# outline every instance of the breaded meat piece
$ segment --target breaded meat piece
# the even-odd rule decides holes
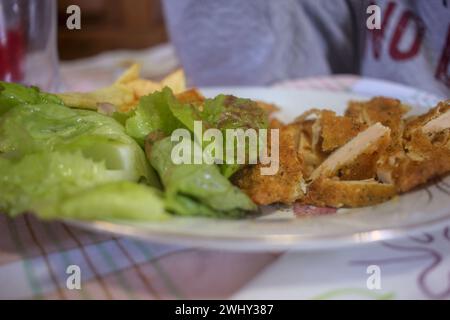
[[[428,136],[421,131],[417,131],[412,134],[411,140],[406,147],[409,150],[403,158],[399,159],[395,166],[391,172],[392,180],[395,184],[399,192],[406,192],[411,190],[418,186],[423,184],[432,179],[450,172],[450,149],[448,145],[443,145],[439,146],[432,143]]]
[[[376,164],[375,176],[382,177],[382,180],[388,183],[393,183],[393,179],[389,177],[393,164],[397,162],[404,157],[403,134],[405,125],[404,116],[409,112],[410,108],[402,103],[398,100],[384,97],[376,97],[369,101],[365,102],[350,102],[347,110],[345,114],[357,121],[370,125],[378,122],[387,127],[391,130],[391,141],[379,158]]]
[[[367,102],[358,102],[354,101],[350,102],[345,114],[347,116],[358,122],[367,124],[369,126],[379,122],[383,125],[391,129],[391,136],[394,141],[400,135],[403,129],[403,117],[410,111],[409,107],[403,104],[398,100],[384,97],[376,97]]]
[[[382,97],[377,97],[367,102],[350,102],[347,110],[345,114],[353,119],[369,126],[379,122],[384,126],[388,127],[391,131],[391,144],[388,148],[387,151],[389,155],[393,155],[401,151],[402,147],[401,143],[402,141],[404,126],[404,116],[410,111],[410,107],[401,103],[400,100]]]
[[[277,174],[273,175],[265,176],[261,174],[261,169],[265,166],[261,164],[246,167],[237,173],[232,179],[233,183],[246,193],[257,205],[268,205],[276,203],[280,203],[291,204],[303,196],[305,187],[303,177],[303,160],[297,151],[300,129],[298,123],[280,127],[279,156],[279,170]]]
[[[360,133],[353,139],[330,155],[310,176],[310,180],[315,180],[321,177],[331,177],[336,176],[341,168],[352,166],[353,163],[362,155],[380,154],[384,148],[388,146],[390,142],[390,129],[378,123],[377,123]]]
[[[273,115],[272,114],[277,112],[280,111],[279,107],[274,104],[268,103],[261,101],[256,101],[257,105],[262,109],[266,111],[269,115]]]
[[[377,174],[377,166],[379,162],[380,158],[384,153],[388,145],[384,144],[378,149],[368,153],[364,153],[358,156],[355,160],[350,163],[343,166],[338,170],[336,176],[341,180],[349,180],[347,181],[356,180],[366,180],[376,178]]]
[[[438,133],[450,128],[450,100],[439,102],[439,104],[428,112],[420,116],[414,117],[407,120],[405,131],[406,136],[417,129],[421,129],[425,134],[431,134]]]
[[[299,123],[300,129],[300,133],[298,146],[298,150],[299,156],[303,158],[304,164],[304,174],[305,178],[309,177],[316,168],[325,160],[328,155],[323,152],[322,151],[319,144],[315,142],[315,136],[317,135],[315,126],[316,120],[307,120]]]
[[[333,151],[344,145],[356,136],[362,131],[368,128],[366,125],[355,121],[352,118],[343,116],[337,116],[335,112],[327,110],[322,110],[312,109],[296,119],[296,123],[300,124],[302,128],[300,138],[299,151],[303,156],[305,164],[305,177],[309,177],[312,173],[329,155]],[[316,119],[309,119],[310,115],[315,115]]]
[[[375,180],[345,181],[321,177],[311,183],[308,187],[308,191],[305,197],[298,202],[309,205],[313,205],[319,207],[331,207],[336,208],[349,207],[353,208],[374,205],[387,201],[396,195],[396,189],[394,185],[380,183]]]
[[[362,131],[366,129],[367,125],[363,123],[356,121],[350,117],[342,116],[337,116],[335,112],[327,110],[323,110],[318,120],[320,123],[321,128],[322,148],[322,152],[330,152],[335,150],[348,142],[356,136]]]
[[[201,104],[205,101],[205,97],[201,94],[199,90],[194,88],[176,95],[177,100],[183,103]]]
[[[379,179],[386,182],[395,184],[399,192],[407,192],[437,176],[450,172],[450,108],[449,101],[445,101],[440,103],[426,114],[408,120],[405,129],[403,140],[404,153],[402,157],[398,157],[377,169]]]

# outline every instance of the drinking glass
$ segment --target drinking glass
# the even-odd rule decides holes
[[[11,82],[17,82],[29,85],[37,86],[46,91],[56,91],[58,88],[58,75],[57,28],[57,4],[56,0],[0,0],[0,80]]]

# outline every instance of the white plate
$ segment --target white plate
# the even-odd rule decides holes
[[[164,222],[152,223],[119,221],[121,222],[107,222],[101,221],[90,223],[69,221],[84,228],[173,244],[236,250],[248,250],[259,251],[293,249],[303,250],[336,247],[402,237],[434,228],[450,218],[450,179],[445,179],[377,206],[357,209],[344,209],[333,215],[315,217],[297,218],[290,209],[264,208],[265,212],[271,214],[256,218],[236,221],[190,218],[177,218]],[[224,93],[276,103],[283,109],[279,117],[288,121],[304,111],[314,107],[331,109],[341,113],[345,110],[348,100],[366,99],[370,97],[338,92],[271,88],[219,88],[203,90],[207,96],[214,96],[220,93]],[[414,112],[423,112],[427,109],[416,105]]]

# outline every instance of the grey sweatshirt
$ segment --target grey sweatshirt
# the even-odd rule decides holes
[[[200,86],[235,85],[268,85],[278,81],[302,77],[340,73],[352,73],[404,83],[448,98],[450,94],[449,62],[450,58],[450,3],[445,0],[377,0],[371,1],[357,0],[164,0],[165,12],[171,37],[191,83]],[[370,15],[365,12],[371,3],[381,7],[382,30],[368,30],[366,23]]]

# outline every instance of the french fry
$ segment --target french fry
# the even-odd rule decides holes
[[[161,90],[165,87],[171,88],[175,94],[186,91],[186,83],[184,71],[180,69],[175,71],[160,82],[153,81],[140,78],[140,72],[141,68],[138,64],[134,64],[121,75],[111,86],[90,92],[80,93],[79,92],[58,94],[65,104],[70,107],[94,110],[98,110],[98,105],[109,104],[115,106],[116,111],[125,112],[132,110],[137,106],[141,97],[155,92]]]

